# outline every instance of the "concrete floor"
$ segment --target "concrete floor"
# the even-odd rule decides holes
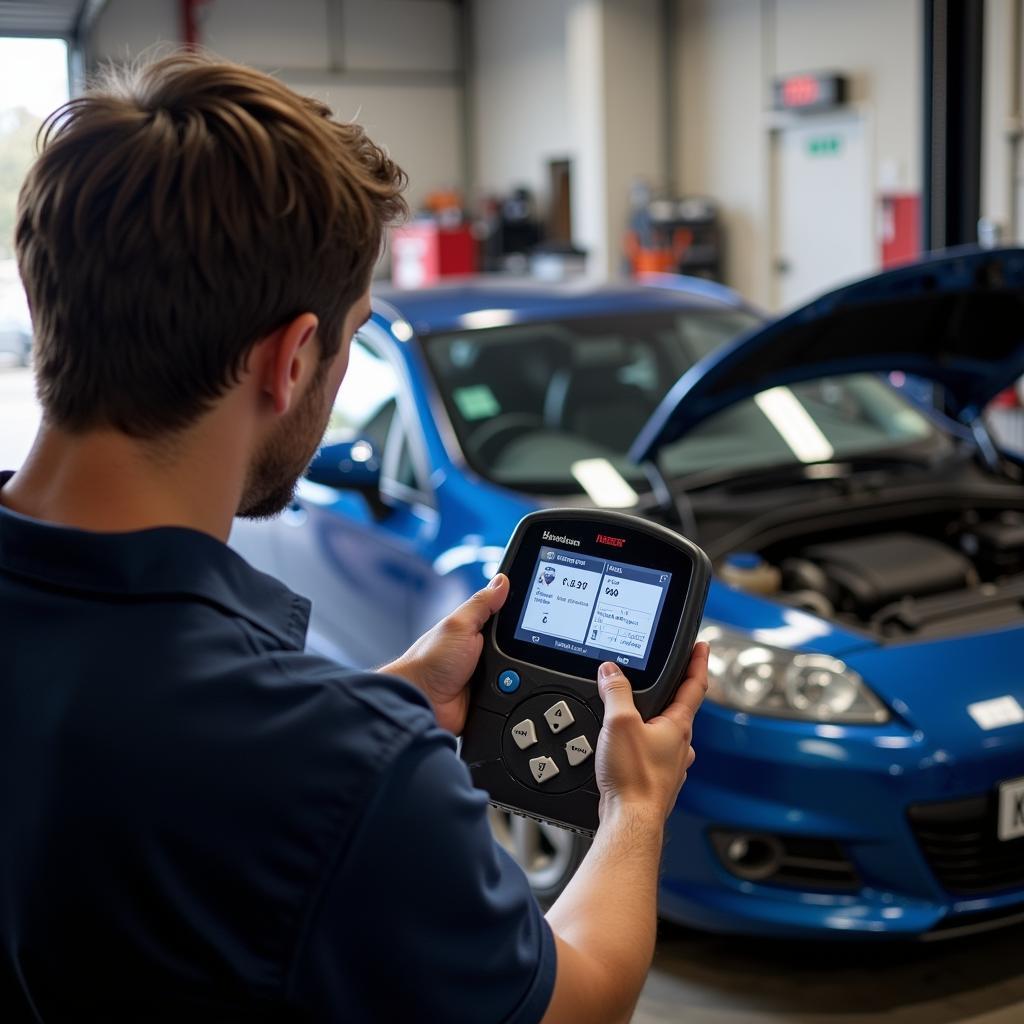
[[[663,924],[655,962],[634,1017],[634,1024],[893,1024],[1024,1024],[1024,926],[941,943],[913,944],[793,943],[706,935]],[[0,469],[17,468],[29,447],[39,419],[29,370],[0,366]]]
[[[663,924],[653,967],[633,1020],[637,1024],[889,1024],[1024,1024],[1024,925],[939,943],[802,943],[710,936]]]

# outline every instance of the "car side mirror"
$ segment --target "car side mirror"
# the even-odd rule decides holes
[[[315,483],[341,490],[356,490],[364,496],[377,516],[385,507],[381,499],[380,486],[381,467],[380,458],[372,442],[361,438],[350,442],[323,445],[305,472],[306,478]]]

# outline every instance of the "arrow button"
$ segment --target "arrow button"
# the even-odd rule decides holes
[[[565,700],[557,702],[543,714],[552,732],[557,733],[572,724],[575,720],[569,707]]]
[[[545,756],[530,759],[529,766],[532,774],[535,780],[538,784],[542,784],[559,774],[559,770],[554,760],[551,757]]]
[[[585,761],[592,755],[593,751],[591,745],[585,736],[581,735],[565,743],[566,756],[570,766],[577,766]]]
[[[514,741],[519,749],[524,750],[533,745],[537,742],[537,735],[535,726],[532,720],[526,719],[512,727],[512,734]]]

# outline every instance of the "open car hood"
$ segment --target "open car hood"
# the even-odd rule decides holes
[[[950,251],[840,288],[779,319],[752,330],[694,365],[671,389],[635,439],[629,453],[637,463],[654,457],[660,448],[680,438],[695,425],[734,403],[771,388],[806,380],[853,373],[902,371],[939,383],[946,389],[948,411],[967,425],[977,418],[990,399],[1024,373],[1024,248],[981,250],[973,248]]]

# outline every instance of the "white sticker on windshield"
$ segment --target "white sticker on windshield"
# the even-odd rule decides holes
[[[985,731],[1024,722],[1024,709],[1013,696],[1007,695],[996,698],[974,703],[967,706],[967,710],[978,726]]]
[[[460,413],[465,420],[472,421],[489,418],[498,414],[501,410],[500,404],[489,387],[484,384],[456,388],[453,392],[453,398]]]

